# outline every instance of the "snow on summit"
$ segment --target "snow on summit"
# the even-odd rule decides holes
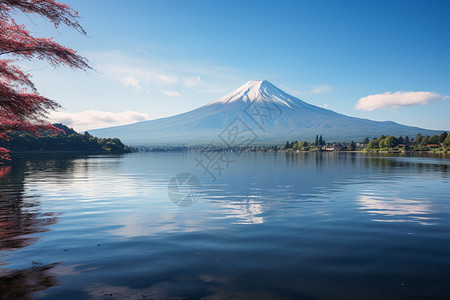
[[[260,102],[267,101],[279,104],[286,106],[291,107],[295,105],[295,101],[292,96],[289,95],[284,92],[266,80],[255,80],[253,81],[249,81],[237,89],[223,97],[211,103],[212,104],[217,104],[221,103],[224,104],[236,102],[250,103],[251,102]],[[298,99],[295,100],[299,101]]]

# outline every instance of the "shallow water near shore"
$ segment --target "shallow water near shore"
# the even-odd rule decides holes
[[[138,153],[104,156],[17,156],[11,166],[0,166],[0,299],[167,299],[446,299],[450,292],[450,156],[347,153],[229,153],[219,169],[216,165],[206,170],[199,163],[202,153]],[[196,192],[184,206],[174,199],[174,191],[169,182],[177,182],[181,173],[198,178],[199,185],[185,189],[186,193]]]

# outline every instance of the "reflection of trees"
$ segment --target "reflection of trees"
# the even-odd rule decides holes
[[[376,167],[387,173],[391,172],[395,172],[395,169],[410,170],[420,173],[435,173],[447,174],[450,170],[450,165],[447,160],[440,161],[439,159],[450,158],[444,154],[440,155],[428,154],[424,153],[420,154],[411,153],[400,155],[402,154],[377,153],[379,154],[365,154],[365,159],[370,167]]]
[[[27,169],[25,162],[20,162],[8,167],[10,171],[0,179],[0,251],[17,249],[28,246],[38,239],[32,234],[47,231],[47,225],[56,224],[57,218],[53,212],[42,214],[39,210],[39,203],[36,196],[32,197],[26,197],[24,191],[24,182]]]
[[[44,180],[48,180],[49,176],[53,181],[60,181],[73,178],[77,170],[81,168],[87,168],[87,164],[86,160],[80,159],[79,160],[73,159],[69,159],[65,156],[61,156],[51,159],[47,159],[39,157],[33,157],[32,163],[27,161],[26,166],[26,171],[32,175],[34,181]]]
[[[16,249],[25,247],[35,242],[38,238],[30,236],[36,233],[48,231],[47,230],[46,226],[57,223],[57,218],[54,213],[41,214],[36,208],[38,204],[34,201],[23,201],[20,194],[11,195],[5,194],[0,194],[0,251]]]
[[[41,266],[43,265],[34,265],[33,267],[13,272],[0,278],[0,299],[27,299],[26,296],[32,293],[50,288],[57,285],[57,281],[55,276],[50,275],[46,272],[58,264],[56,263]]]
[[[4,251],[12,251],[29,246],[36,242],[39,238],[36,234],[50,230],[48,225],[58,223],[58,214],[53,212],[43,213],[40,209],[39,197],[35,195],[30,195],[25,192],[25,183],[29,174],[33,175],[33,180],[45,179],[46,174],[50,169],[53,175],[69,176],[73,174],[74,160],[50,160],[40,159],[36,160],[14,159],[11,166],[0,166],[0,254],[7,255]],[[2,270],[0,277],[0,299],[21,299],[34,292],[46,289],[56,285],[56,278],[46,273],[53,268],[57,263],[42,266],[38,264],[26,269],[11,271]],[[0,267],[9,268],[6,263],[0,261]]]
[[[291,165],[305,166],[313,162],[316,169],[327,167],[343,166],[347,169],[350,176],[359,171],[355,168],[361,164],[366,168],[373,167],[388,171],[389,169],[398,168],[410,169],[415,171],[432,172],[448,172],[450,169],[448,162],[450,155],[446,154],[416,153],[368,153],[340,152],[304,152],[300,153],[285,153],[286,162]]]
[[[6,177],[6,176],[11,170],[11,166],[6,166],[0,165],[0,179]]]

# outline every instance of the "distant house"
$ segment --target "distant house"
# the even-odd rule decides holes
[[[436,144],[428,144],[425,146],[432,148],[437,148],[441,146],[437,144]]]
[[[340,143],[336,143],[331,146],[331,147],[335,149],[332,151],[342,151],[344,147]]]

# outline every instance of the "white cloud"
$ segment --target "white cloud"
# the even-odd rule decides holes
[[[370,95],[365,97],[360,98],[355,106],[355,109],[365,111],[372,111],[379,108],[386,108],[390,107],[394,108],[403,106],[418,105],[424,105],[434,100],[446,97],[442,97],[438,94],[430,92],[402,92],[388,92],[381,94]]]
[[[136,60],[116,54],[110,54],[106,53],[103,57],[97,58],[97,63],[93,66],[107,77],[120,82],[125,86],[131,87],[137,90],[145,90],[145,91],[156,88],[159,89],[163,88],[168,85],[175,84],[179,80],[177,76],[173,75],[171,71],[159,68],[154,68],[144,61]]]
[[[324,108],[328,108],[329,105],[326,103],[322,104],[324,105],[317,105],[320,107]]]
[[[112,66],[104,67],[104,71],[107,75],[119,81],[124,85],[133,87],[139,90],[153,86],[159,87],[174,83],[178,81],[177,77],[171,75],[161,74],[156,71],[145,68],[141,68],[134,66],[127,66],[123,65],[121,66]]]
[[[312,89],[310,93],[317,94],[321,94],[330,92],[332,89],[332,87],[331,86],[326,84],[321,84],[323,85],[319,85],[312,87]]]
[[[393,197],[380,197],[372,194],[370,195],[361,195],[357,197],[357,202],[359,202],[360,208],[373,216],[373,221],[382,222],[416,222],[425,225],[433,225],[431,214],[434,212],[428,202],[421,200],[409,199],[405,199]]]
[[[191,87],[198,86],[203,84],[203,82],[200,77],[201,76],[196,76],[198,77],[192,77],[185,79],[184,84],[189,87]]]
[[[168,75],[154,74],[156,78],[161,82],[159,83],[176,83],[178,80],[178,78],[171,75]]]
[[[143,89],[142,88],[141,83],[140,85],[139,80],[132,76],[128,76],[130,77],[125,77],[121,79],[121,82],[126,86],[131,86],[139,90]]]
[[[149,115],[145,113],[141,113],[133,111],[126,111],[117,113],[92,110],[85,110],[77,113],[61,112],[55,112],[51,114],[50,119],[51,123],[62,123],[70,127],[74,127],[75,130],[80,131],[91,129],[113,126],[128,124],[149,119]]]
[[[163,93],[170,97],[177,97],[182,95],[179,92],[175,91],[163,91]]]

